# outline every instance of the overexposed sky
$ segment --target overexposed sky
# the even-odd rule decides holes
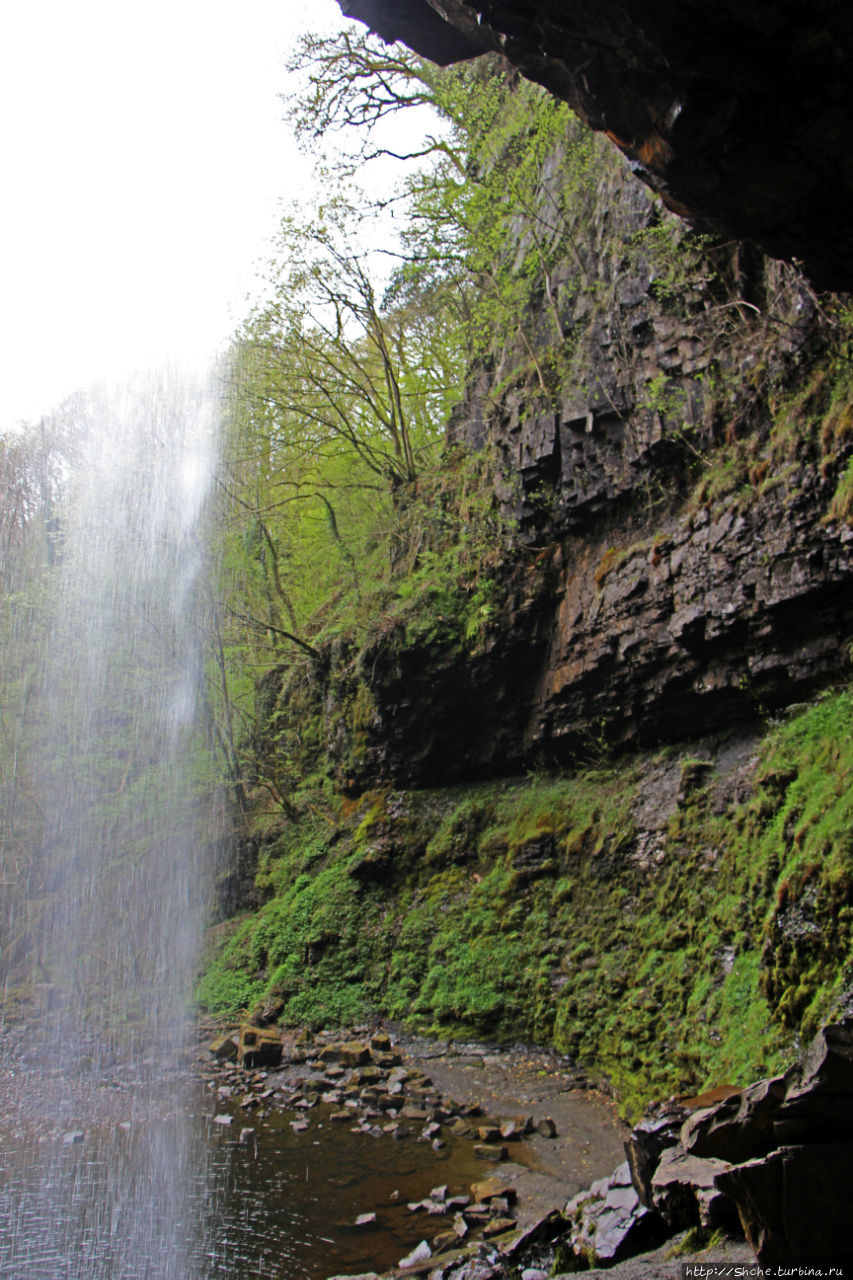
[[[0,348],[0,430],[48,412],[77,388],[103,378],[115,377],[163,358],[198,363],[223,345],[243,313],[243,298],[253,285],[254,269],[277,225],[277,204],[298,196],[310,182],[310,168],[289,137],[280,95],[288,87],[283,65],[298,29],[333,29],[343,22],[335,0],[147,0],[145,6],[111,0],[24,0],[4,7],[0,23]]]

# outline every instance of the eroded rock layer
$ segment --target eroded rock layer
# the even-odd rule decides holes
[[[853,11],[838,1],[817,6],[747,3],[710,5],[704,0],[673,0],[652,4],[644,0],[556,0],[476,0],[341,0],[341,7],[389,39],[400,38],[426,56],[446,63],[489,48],[501,50],[526,75],[568,101],[593,128],[606,131],[631,159],[637,171],[678,210],[737,237],[755,240],[772,256],[802,261],[814,282],[823,288],[848,289],[853,283],[853,243],[847,211],[853,196],[853,116],[847,72],[853,47]]]

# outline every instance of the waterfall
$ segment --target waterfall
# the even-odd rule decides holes
[[[192,1025],[189,998],[220,815],[217,787],[199,724],[202,655],[199,624],[204,581],[204,503],[215,454],[215,395],[212,386],[163,372],[80,395],[51,424],[50,477],[36,485],[42,510],[25,512],[30,533],[37,522],[44,537],[38,565],[19,537],[16,553],[27,568],[7,574],[2,623],[5,653],[2,764],[2,980],[5,991],[0,1059],[0,1275],[31,1280],[184,1280],[196,1274],[203,1211],[197,1201],[204,1147],[194,1136],[187,1097]],[[26,1161],[9,1158],[26,1147]]]

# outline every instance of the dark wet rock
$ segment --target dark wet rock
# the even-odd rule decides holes
[[[363,1066],[369,1063],[371,1059],[371,1053],[368,1045],[359,1041],[348,1041],[339,1046],[340,1061],[344,1064],[352,1067]]]
[[[489,1126],[479,1126],[477,1130],[477,1135],[480,1141],[486,1143],[497,1143],[501,1141],[502,1134],[501,1129],[497,1126],[487,1125]]]
[[[252,1069],[264,1066],[277,1067],[282,1063],[283,1047],[280,1035],[275,1031],[247,1024],[242,1026],[239,1033],[238,1060],[243,1068]]]
[[[512,1230],[516,1227],[516,1220],[503,1217],[497,1217],[483,1227],[483,1238],[490,1238],[504,1234]]]
[[[636,173],[664,196],[671,208],[736,239],[758,242],[773,257],[803,259],[819,288],[853,288],[853,239],[845,216],[853,198],[853,121],[845,72],[853,52],[853,30],[847,5],[838,0],[815,6],[790,6],[783,10],[752,0],[731,7],[702,0],[664,0],[651,6],[636,0],[579,0],[570,5],[540,0],[338,0],[343,11],[368,23],[386,39],[400,38],[425,56],[441,63],[470,58],[475,51],[497,49],[525,74],[565,100],[593,128],[605,131],[630,158]],[[622,289],[626,304],[633,301],[629,283]]]
[[[685,1109],[673,1103],[654,1105],[631,1131],[624,1145],[634,1186],[642,1203],[647,1207],[652,1207],[651,1179],[664,1151],[679,1142],[682,1126],[687,1114]]]
[[[735,1210],[761,1265],[853,1265],[847,1222],[853,1195],[853,1015],[847,1015],[821,1029],[798,1062],[784,1074],[749,1086],[691,1114],[682,1124],[679,1142],[664,1149],[648,1182],[653,1203],[671,1225],[731,1226]],[[637,1130],[628,1144],[643,1177],[648,1177],[648,1132],[636,1143]]]
[[[631,1180],[629,1165],[626,1160],[609,1178],[598,1180],[586,1191],[582,1191],[566,1205],[565,1216],[570,1223],[570,1244],[574,1255],[591,1266],[600,1265],[609,1266],[652,1247],[665,1237],[667,1231],[658,1215],[641,1203]]]
[[[238,1053],[238,1044],[234,1037],[229,1035],[218,1037],[209,1045],[209,1051],[213,1058],[220,1062],[229,1061],[236,1061]]]
[[[537,1122],[535,1127],[540,1136],[551,1139],[557,1137],[557,1131],[555,1123],[551,1117],[544,1117]]]
[[[405,1119],[416,1121],[429,1121],[429,1112],[422,1108],[407,1103],[401,1108],[400,1115]]]
[[[702,1158],[685,1152],[679,1145],[665,1151],[652,1178],[652,1201],[654,1209],[673,1231],[699,1225],[708,1228],[737,1227],[737,1214],[733,1203],[719,1188],[715,1178],[732,1167],[727,1161],[710,1157]]]
[[[505,1257],[517,1264],[529,1257],[565,1234],[567,1230],[567,1220],[558,1210],[552,1210],[542,1218],[520,1232],[515,1240],[505,1246],[503,1252]]]
[[[853,1201],[853,1150],[848,1142],[783,1147],[760,1158],[744,1162],[717,1176],[717,1186],[736,1203],[745,1233],[761,1266],[839,1267],[845,1275],[853,1266],[853,1241],[850,1228],[850,1206]]]
[[[466,1221],[471,1225],[481,1225],[490,1220],[492,1216],[489,1203],[476,1202],[469,1205],[462,1211],[462,1215]]]
[[[710,1107],[695,1112],[683,1123],[680,1140],[684,1150],[698,1157],[723,1159],[731,1163],[741,1163],[776,1146],[775,1120],[785,1093],[784,1076],[760,1081]]]
[[[471,1194],[476,1202],[487,1203],[496,1197],[504,1199],[511,1203],[515,1201],[517,1194],[516,1186],[499,1177],[491,1177],[471,1184]]]
[[[506,1147],[502,1145],[496,1145],[485,1143],[475,1143],[473,1149],[475,1157],[485,1161],[500,1162],[508,1159],[508,1151]]]
[[[393,1068],[401,1063],[401,1055],[394,1051],[379,1051],[373,1050],[373,1059],[376,1065],[383,1069]]]
[[[853,1142],[853,1014],[822,1028],[808,1047],[802,1060],[785,1075],[785,1094],[774,1123],[774,1132],[778,1145],[807,1142]]]

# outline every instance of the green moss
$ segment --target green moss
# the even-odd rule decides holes
[[[432,1032],[544,1042],[609,1075],[631,1117],[652,1097],[694,1091],[724,1082],[740,1084],[783,1066],[798,1039],[815,1028],[853,977],[853,738],[853,692],[829,695],[767,733],[749,796],[721,806],[711,765],[689,754],[640,757],[562,777],[547,776],[428,792],[377,793],[342,807],[335,823],[309,815],[270,840],[261,860],[258,880],[271,901],[221,933],[200,985],[202,1002],[215,1013],[234,1012],[272,994],[283,1004],[283,1021],[337,1024],[361,1019],[371,1010]],[[634,817],[650,779],[679,766],[677,802],[654,859],[640,856]]]

